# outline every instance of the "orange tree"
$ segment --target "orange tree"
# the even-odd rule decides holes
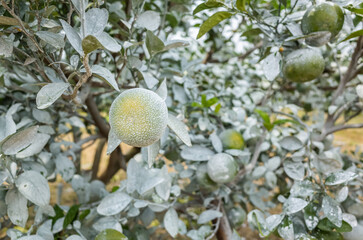
[[[363,92],[363,34],[362,25],[363,7],[360,1],[256,0],[216,1],[162,0],[0,0],[0,223],[3,234],[12,239],[34,240],[53,239],[196,239],[240,239],[245,235],[241,228],[245,223],[262,237],[275,236],[286,239],[360,239],[363,227],[362,178],[362,151],[357,146],[344,152],[333,143],[333,133],[343,130],[363,128],[363,123],[354,120],[361,117]],[[61,203],[62,190],[57,191],[57,204],[50,204],[51,193],[48,182],[55,182],[57,175],[70,185],[78,196],[77,204],[70,207]],[[97,144],[91,170],[85,170],[81,163],[82,154],[91,144]],[[126,172],[126,178],[110,192],[104,187],[121,168]],[[98,175],[104,148],[109,156],[106,170]],[[127,153],[119,144],[130,144]]]

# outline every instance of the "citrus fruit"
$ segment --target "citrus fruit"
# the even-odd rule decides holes
[[[227,216],[231,223],[236,227],[240,225],[245,221],[247,216],[245,210],[242,208],[238,206],[239,207],[234,207],[229,210]]]
[[[305,82],[313,80],[320,76],[323,72],[325,67],[325,62],[319,50],[307,49],[300,49],[294,51],[287,55],[283,68],[283,71],[285,78],[293,82]]]
[[[109,116],[110,125],[116,136],[126,144],[137,147],[144,147],[152,144],[156,141],[160,139],[167,125],[168,115],[167,107],[164,101],[155,93],[149,90],[138,88],[123,91],[113,102],[110,109]]]
[[[303,17],[301,24],[302,30],[305,35],[315,32],[324,31],[329,31],[332,38],[338,34],[342,28],[344,21],[344,14],[341,8],[337,4],[326,2],[321,4],[308,8]]]
[[[212,181],[216,182],[217,183],[226,183],[232,181],[235,177],[238,171],[238,166],[233,157],[225,153],[219,153],[215,155],[208,161],[207,168],[208,174]]]
[[[219,136],[225,149],[242,149],[244,146],[244,140],[241,134],[237,131],[232,129],[230,129],[223,131]]]
[[[218,187],[217,183],[216,183],[209,177],[207,169],[207,164],[202,164],[198,166],[196,174],[196,178],[199,185],[201,189],[213,191],[217,189]]]

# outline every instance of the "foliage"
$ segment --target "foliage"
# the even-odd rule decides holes
[[[0,0],[0,225],[10,239],[105,239],[154,239],[186,237],[192,239],[242,239],[244,232],[237,232],[244,220],[263,237],[274,235],[286,239],[359,239],[363,217],[362,166],[363,154],[360,148],[345,153],[333,144],[333,133],[350,128],[362,128],[363,124],[349,122],[362,113],[363,79],[363,39],[362,20],[363,6],[359,0],[334,1],[346,15],[343,28],[335,38],[323,31],[303,34],[300,23],[308,8],[321,2],[302,0],[238,0],[234,1],[146,0],[60,0],[16,1]],[[168,108],[167,127],[158,141],[142,148],[132,147],[125,153],[120,146],[121,141],[109,126],[109,109],[114,99],[122,92],[132,88],[145,88],[158,94]],[[282,70],[289,53],[310,47],[324,56],[324,71],[310,82],[289,81]],[[58,175],[71,186],[79,199],[76,205],[68,206],[55,201],[48,184],[57,180]],[[224,149],[220,134],[228,128],[242,134],[243,147],[236,149]],[[97,140],[97,147],[91,171],[84,171],[81,165],[81,153]],[[120,169],[126,170],[127,177],[109,193],[105,186]],[[106,171],[97,176],[103,148],[107,145],[109,162]],[[221,165],[221,159],[229,164]]]

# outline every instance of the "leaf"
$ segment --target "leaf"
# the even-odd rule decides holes
[[[74,49],[82,56],[85,54],[83,54],[82,45],[82,41],[79,35],[66,21],[62,20],[60,20],[60,21],[65,32],[68,40]]]
[[[72,2],[77,11],[77,12],[81,14],[85,12],[85,8],[86,9],[88,4],[88,0],[72,0]]]
[[[221,139],[217,136],[216,132],[213,132],[209,137],[210,142],[211,140],[212,145],[215,150],[215,151],[219,153],[223,151],[223,145]]]
[[[155,92],[165,101],[167,97],[168,93],[167,88],[166,79],[164,79],[158,88]]]
[[[151,73],[147,72],[145,72],[139,71],[139,72],[142,76],[142,77],[144,80],[148,88],[150,89],[157,85],[159,82]]]
[[[82,40],[82,48],[84,52],[86,55],[98,49],[102,49],[103,47],[103,46],[98,40],[95,36],[89,35]]]
[[[164,218],[163,220],[165,228],[172,237],[175,238],[178,233],[178,217],[177,213],[174,208],[169,208],[169,209],[164,216]]]
[[[246,9],[246,0],[236,0],[236,8],[242,12],[247,12]]]
[[[150,10],[142,13],[138,18],[136,22],[138,26],[146,28],[147,30],[154,31],[158,29],[160,25],[161,21],[161,18],[159,13],[154,11],[150,11]]]
[[[311,231],[318,225],[319,221],[319,217],[316,215],[317,211],[317,206],[312,203],[310,203],[306,208],[305,206],[304,213],[304,217],[305,223],[308,229]]]
[[[63,40],[63,36],[60,34],[55,33],[47,31],[39,31],[35,33],[39,38],[49,44],[58,49],[63,48],[64,48],[65,43]]]
[[[270,232],[271,230],[271,232],[275,231],[275,230],[282,221],[284,219],[285,215],[283,214],[273,214],[275,215],[270,215],[270,216],[266,218],[266,224]]]
[[[215,219],[223,216],[223,215],[220,211],[212,210],[209,210],[202,212],[198,218],[197,224],[204,224]]]
[[[26,236],[19,238],[17,239],[19,240],[45,240],[44,238],[38,235],[28,235],[30,236]]]
[[[13,224],[18,225],[24,228],[28,218],[28,216],[27,199],[15,188],[10,190],[6,193],[5,200],[5,202],[7,206],[7,212],[8,216]]]
[[[85,13],[85,23],[84,21],[85,27],[85,36],[91,35],[96,36],[100,35],[103,31],[107,24],[108,18],[108,11],[105,9],[96,8],[92,8]]]
[[[112,229],[107,229],[102,231],[96,236],[95,240],[127,240],[128,238],[123,234],[116,230]]]
[[[5,155],[13,155],[17,153],[23,149],[29,146],[33,141],[35,136],[36,136],[39,126],[33,126],[14,134],[14,135],[11,136],[6,140],[5,141],[1,147],[2,151]]]
[[[292,136],[289,136],[285,137],[279,142],[282,148],[283,148],[289,151],[295,151],[301,149],[303,147],[303,143],[296,137]]]
[[[167,51],[174,48],[184,47],[189,46],[189,43],[185,41],[175,41],[171,42],[168,42],[163,49],[163,51]]]
[[[102,67],[98,65],[93,65],[91,69],[92,70],[92,74],[101,79],[107,83],[111,86],[117,91],[121,91],[120,90],[116,81],[114,74],[113,74],[106,68]]]
[[[305,174],[305,170],[304,165],[300,162],[295,162],[290,159],[288,159],[283,162],[284,172],[291,178],[295,180],[299,180],[299,181],[303,180]]]
[[[161,174],[164,179],[164,181],[156,186],[155,188],[156,192],[162,199],[166,201],[168,200],[170,196],[172,179],[169,174],[166,166],[165,164],[161,170]]]
[[[332,223],[338,227],[341,227],[342,225],[342,211],[340,207],[339,208],[339,203],[335,201],[335,200],[328,196],[326,196],[323,198],[322,205],[322,209],[325,215]]]
[[[122,228],[120,224],[117,219],[118,218],[112,217],[103,217],[99,219],[91,226],[96,230],[98,231],[102,231],[106,229],[113,229],[118,231],[122,231]]]
[[[37,133],[32,140],[32,143],[25,149],[17,153],[16,156],[18,158],[24,158],[32,156],[41,152],[47,143],[50,138],[50,135],[42,133]]]
[[[283,206],[284,211],[288,214],[292,214],[300,211],[305,208],[308,204],[308,202],[302,199],[298,198],[291,197],[286,201],[285,202]]]
[[[50,191],[47,180],[41,175],[37,172],[33,171],[27,171],[18,176],[18,177],[15,181],[15,183],[19,191],[29,200],[35,204],[39,206],[48,205],[50,200]]]
[[[280,73],[280,63],[282,59],[280,53],[273,53],[271,54],[263,60],[262,65],[264,73],[266,77],[269,81],[273,81]]]
[[[263,124],[265,128],[269,131],[272,130],[273,126],[270,121],[270,117],[269,117],[268,113],[265,112],[261,110],[257,109],[255,109],[255,112],[260,115],[260,116],[263,120]]]
[[[359,15],[363,15],[363,8],[356,8],[350,5],[349,5],[345,7],[344,8],[350,11]]]
[[[173,130],[183,143],[190,147],[192,146],[190,138],[188,133],[187,126],[181,121],[169,113],[168,116],[168,124],[169,128]]]
[[[363,29],[361,30],[360,30],[350,33],[346,38],[341,41],[342,42],[349,40],[353,38],[358,37],[363,35]]]
[[[10,25],[19,26],[19,23],[17,19],[11,17],[1,16],[0,17],[0,25]]]
[[[65,230],[69,224],[73,224],[72,223],[76,218],[78,214],[79,210],[79,205],[73,205],[68,211],[65,217],[63,224],[63,229]]]
[[[151,145],[147,146],[147,162],[149,167],[151,168],[156,158],[159,153],[160,147],[160,141],[157,141]]]
[[[330,186],[342,184],[350,181],[358,177],[358,176],[356,173],[347,171],[340,171],[329,174],[325,181],[325,185]]]
[[[4,116],[0,116],[0,142],[4,140],[4,139],[13,134],[16,132],[16,125],[11,115],[7,114]]]
[[[281,237],[285,240],[293,240],[295,239],[294,232],[294,225],[292,221],[288,218],[285,218],[278,228],[278,232]]]
[[[114,215],[119,213],[123,210],[128,206],[132,199],[130,196],[125,193],[119,192],[114,192],[105,197],[101,202],[97,208],[97,212],[101,215],[108,216]]]
[[[50,83],[42,87],[38,93],[37,92],[36,100],[37,108],[40,109],[44,109],[48,107],[54,103],[66,90],[70,85],[67,83],[59,82],[61,83]]]
[[[71,180],[74,175],[76,171],[76,169],[73,162],[67,157],[63,155],[59,154],[56,158],[55,160],[56,168],[56,172],[58,173],[62,176],[63,180],[67,182]]]
[[[363,99],[363,84],[360,84],[356,86],[356,92],[359,98]]]
[[[161,40],[155,35],[150,31],[148,30],[146,34],[146,45],[148,50],[151,55],[155,55],[154,54],[159,52],[163,50],[165,46],[162,40]]]
[[[200,4],[194,9],[193,14],[194,15],[202,11],[207,9],[211,9],[221,7],[226,7],[222,2],[214,1],[210,0],[205,3]]]
[[[200,27],[197,37],[197,39],[201,38],[202,36],[222,21],[231,17],[234,14],[225,11],[221,11],[214,14],[203,23]]]
[[[0,36],[0,56],[9,57],[12,55],[13,49],[13,41],[8,37],[4,36]]]
[[[96,37],[99,42],[103,47],[104,48],[112,52],[119,52],[121,49],[121,45],[113,38],[107,33],[105,32],[103,32],[97,36]]]
[[[72,235],[66,238],[68,239],[65,240],[85,240],[83,238],[77,235]]]
[[[116,135],[112,129],[113,128],[111,128],[108,135],[107,151],[106,154],[108,155],[112,153],[121,143],[122,142]]]
[[[180,154],[182,158],[186,160],[197,161],[208,161],[211,157],[215,155],[213,151],[208,148],[197,145],[196,146],[188,147],[183,149]]]
[[[340,227],[338,227],[331,222],[328,218],[323,218],[319,223],[317,227],[322,230],[325,231],[329,232],[330,231],[334,231],[334,230],[338,232],[348,232],[352,231],[352,227],[347,223],[348,222],[342,221],[342,226]]]

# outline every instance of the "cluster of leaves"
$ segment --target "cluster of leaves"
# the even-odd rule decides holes
[[[245,220],[264,237],[274,234],[285,239],[341,239],[342,235],[354,238],[354,229],[359,229],[363,206],[360,200],[363,195],[361,187],[363,174],[361,169],[362,154],[360,150],[346,154],[332,144],[332,133],[341,129],[362,127],[347,122],[362,113],[362,34],[362,7],[358,1],[340,2],[347,14],[344,28],[338,39],[320,48],[326,59],[325,73],[313,82],[298,84],[286,81],[281,73],[284,57],[293,50],[306,47],[305,39],[327,39],[324,35],[303,35],[300,28],[301,17],[312,2],[303,0],[214,1],[210,0],[196,4],[189,0],[149,1],[92,1],[82,0],[62,1],[0,1],[0,63],[0,155],[0,224],[11,239],[98,239],[158,239],[166,235],[184,235],[194,240],[212,238],[217,234],[235,240],[241,239],[237,231]],[[168,127],[160,141],[146,148],[133,148],[126,155],[121,152],[120,141],[112,134],[105,119],[112,101],[121,91],[133,87],[143,87],[154,91],[165,99],[170,112]],[[233,182],[208,187],[198,181],[198,169],[214,156],[222,152],[231,155],[238,164],[239,171]],[[90,173],[81,170],[81,153],[98,138],[101,152],[108,138],[107,151],[110,155],[109,174],[97,179],[97,167]],[[61,191],[56,204],[50,205],[51,193],[48,183],[56,180],[57,175],[72,186],[78,197],[78,204],[71,206],[61,205]],[[244,149],[225,149],[218,134],[225,129],[234,129],[242,133],[245,143]],[[126,171],[128,177],[109,193],[104,185],[121,167]],[[278,214],[271,214],[271,209],[280,209]],[[197,41],[191,36],[199,30]],[[36,214],[29,218],[29,209]],[[18,227],[6,227],[9,222]],[[189,134],[181,120],[189,127]]]

